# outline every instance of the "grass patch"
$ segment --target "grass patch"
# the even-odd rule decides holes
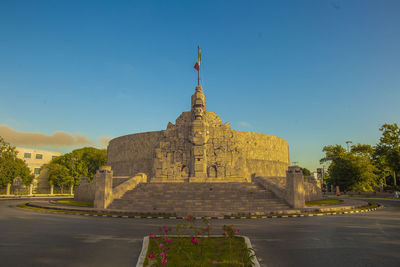
[[[337,204],[343,201],[336,199],[323,199],[325,200],[312,201],[306,202],[306,206],[310,206],[323,205],[332,205]]]
[[[175,214],[168,214],[162,213],[158,214],[144,213],[123,213],[109,212],[87,211],[71,210],[61,209],[42,207],[44,208],[27,205],[30,203],[28,202],[18,205],[19,208],[29,209],[32,210],[49,212],[66,214],[79,215],[86,214],[98,216],[115,216],[119,217],[126,216],[132,218],[139,216],[140,217],[147,217],[149,216],[157,218],[159,217],[168,218],[172,216],[175,216]]]
[[[385,199],[396,200],[400,200],[400,198],[388,197],[380,197],[376,196],[360,195],[341,195],[338,197],[342,197],[357,198],[363,198],[380,199]]]
[[[199,244],[193,244],[190,237],[165,237],[172,240],[166,251],[168,262],[165,266],[248,266],[253,266],[250,262],[250,250],[248,249],[243,237],[236,236],[232,238],[218,237],[198,237]],[[160,241],[156,241],[156,238],[150,238],[148,249],[144,266],[161,266],[161,250],[159,246]],[[154,253],[154,258],[150,259],[150,253]],[[163,238],[163,235],[158,238]]]
[[[58,203],[63,204],[76,206],[93,207],[93,203],[91,202],[80,201],[76,201],[71,199],[60,199],[55,201]]]

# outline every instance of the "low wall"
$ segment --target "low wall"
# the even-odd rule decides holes
[[[286,201],[287,201],[286,189],[285,188],[286,181],[286,177],[256,177],[252,180],[256,183],[260,185],[264,188],[273,192],[277,197]]]
[[[86,177],[82,177],[80,183],[80,185],[75,189],[74,196],[74,200],[78,201],[93,202],[95,198],[95,192],[96,190],[95,181],[91,182],[88,182],[88,178]]]
[[[112,185],[113,188],[112,193],[112,197],[113,199],[122,197],[124,193],[134,188],[138,183],[143,182],[147,182],[147,177],[144,173],[140,173],[133,177],[117,177],[113,178]],[[95,198],[96,186],[96,179],[93,179],[93,182],[88,182],[88,178],[82,176],[80,184],[75,190],[74,196],[74,200],[90,202],[94,202]]]
[[[305,196],[305,200],[306,202],[310,201],[314,201],[323,199],[321,188],[314,182],[304,182]]]
[[[138,173],[137,175],[129,179],[117,186],[118,187],[113,188],[112,194],[112,198],[115,199],[121,198],[126,192],[133,189],[140,183],[146,183],[147,181],[147,175],[143,173]]]
[[[302,181],[304,190],[300,189],[304,192],[295,192],[299,190],[295,189],[294,191],[288,189],[289,184],[287,183],[288,179],[287,177],[266,177],[258,176],[254,178],[253,177],[253,181],[266,189],[271,191],[279,198],[284,200],[288,203],[291,203],[290,199],[296,194],[304,194],[304,202],[319,200],[323,199],[321,188],[317,185],[315,181],[306,181],[302,178],[297,181]],[[303,202],[303,200],[300,201]]]

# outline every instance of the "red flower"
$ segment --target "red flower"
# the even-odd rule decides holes
[[[154,254],[152,253],[150,253],[149,257],[150,259],[154,258]]]
[[[165,258],[165,259],[161,261],[161,264],[164,265],[169,261]]]
[[[198,239],[197,241],[193,235],[192,238],[191,242],[194,244],[199,244],[200,243]]]

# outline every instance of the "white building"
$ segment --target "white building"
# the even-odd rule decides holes
[[[59,152],[48,151],[17,147],[16,150],[18,152],[17,157],[25,161],[28,167],[35,176],[34,185],[34,189],[37,190],[44,189],[48,189],[49,187],[48,181],[48,177],[46,172],[42,170],[42,166],[48,163],[56,157],[61,156],[61,153]]]

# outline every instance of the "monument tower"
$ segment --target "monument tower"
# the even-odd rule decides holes
[[[195,92],[192,96],[191,107],[191,115],[192,115],[190,140],[192,144],[192,162],[193,176],[200,178],[207,178],[207,154],[206,145],[209,139],[209,126],[207,122],[204,117],[206,110],[206,97],[202,91],[202,88],[199,84],[196,88]]]
[[[194,93],[191,98],[191,112],[192,116],[191,127],[191,134],[190,138],[192,145],[192,168],[194,177],[203,178],[207,178],[207,156],[206,145],[209,139],[209,135],[208,124],[204,117],[206,110],[206,95],[202,92],[202,88],[200,85],[200,73],[201,51],[198,45],[198,59],[194,67],[198,72],[198,85],[197,85]]]

